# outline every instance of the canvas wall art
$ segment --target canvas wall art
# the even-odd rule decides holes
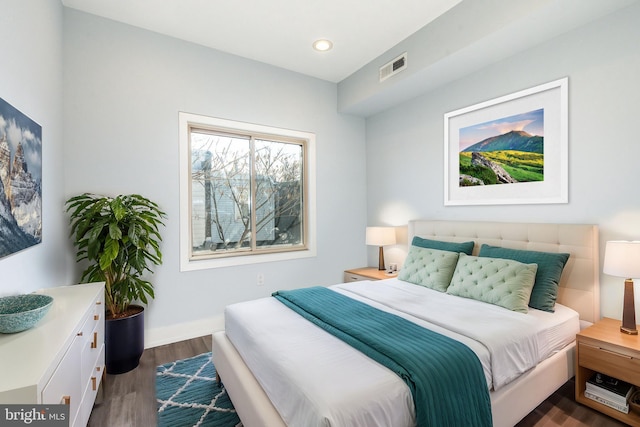
[[[0,259],[7,256],[40,243],[42,239],[42,129],[38,124],[0,97]]]
[[[567,155],[568,137],[567,78],[559,80],[445,114],[445,205],[510,204],[535,203],[568,203]]]

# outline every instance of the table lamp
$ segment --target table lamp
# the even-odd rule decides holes
[[[379,247],[379,263],[378,270],[385,270],[383,247],[385,245],[391,245],[396,243],[395,227],[366,227],[366,245],[374,245]]]
[[[640,241],[608,241],[606,244],[603,271],[606,274],[625,278],[624,299],[622,324],[620,328],[621,332],[632,335],[638,334],[636,327],[634,295],[633,280],[631,279],[640,277]]]

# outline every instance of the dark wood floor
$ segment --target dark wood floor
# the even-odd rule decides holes
[[[134,371],[119,375],[107,375],[103,383],[102,393],[93,410],[88,427],[156,427],[155,370],[157,366],[176,360],[194,356],[211,350],[211,337],[207,336],[149,349],[144,352],[139,366]],[[601,414],[575,402],[574,397],[574,381],[570,380],[520,422],[516,427],[549,427],[553,426],[570,427],[615,427],[624,425],[609,417]]]
[[[212,344],[211,336],[206,336],[163,346],[156,347],[145,350],[137,368],[124,374],[116,375],[107,375],[102,384],[102,389],[96,404],[93,409],[88,425],[90,427],[155,427],[157,423],[155,392],[155,375],[157,366],[177,360],[195,356],[210,351]]]
[[[602,414],[583,405],[576,403],[574,398],[575,392],[575,384],[573,378],[564,385],[523,419],[516,427],[549,427],[553,426],[572,427],[586,426],[593,427],[611,427],[624,426],[626,425],[608,416]]]

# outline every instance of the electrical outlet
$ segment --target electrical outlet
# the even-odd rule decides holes
[[[263,273],[258,273],[257,278],[257,286],[263,286],[264,284],[265,278]]]

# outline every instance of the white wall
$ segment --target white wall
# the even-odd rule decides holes
[[[0,16],[0,39],[2,43],[2,64],[0,68],[0,97],[37,123],[42,127],[42,198],[42,243],[0,259],[0,296],[29,292],[42,288],[71,284],[73,258],[64,249],[67,234],[67,220],[62,213],[63,187],[63,169],[64,165],[62,153],[63,138],[62,125],[62,40],[63,8],[59,2],[47,0],[3,0]]]
[[[640,239],[640,201],[638,189],[640,149],[638,122],[640,115],[640,50],[637,45],[640,38],[640,4],[636,4],[614,14],[511,57],[372,117],[367,119],[367,199],[369,224],[402,225],[414,218],[581,223],[594,223],[600,225],[601,263],[606,239]],[[560,78],[569,76],[569,204],[550,205],[443,207],[444,150],[443,117],[445,113]],[[601,311],[603,316],[621,318],[623,279],[602,275]],[[401,260],[404,252],[397,247],[386,250],[388,261]],[[375,263],[375,254],[369,251],[369,264]]]
[[[151,345],[206,333],[222,326],[223,308],[228,304],[269,295],[273,290],[319,284],[326,285],[342,281],[342,270],[365,265],[366,188],[364,119],[340,115],[336,111],[337,85],[72,10],[66,8],[64,25],[65,161],[65,197],[87,191],[106,194],[139,193],[157,202],[168,214],[162,247],[165,262],[151,278],[156,287],[156,298],[146,311],[147,344]],[[179,273],[179,212],[178,111],[316,133],[317,155],[317,258]],[[264,274],[265,285],[258,288],[256,281],[258,273]]]

